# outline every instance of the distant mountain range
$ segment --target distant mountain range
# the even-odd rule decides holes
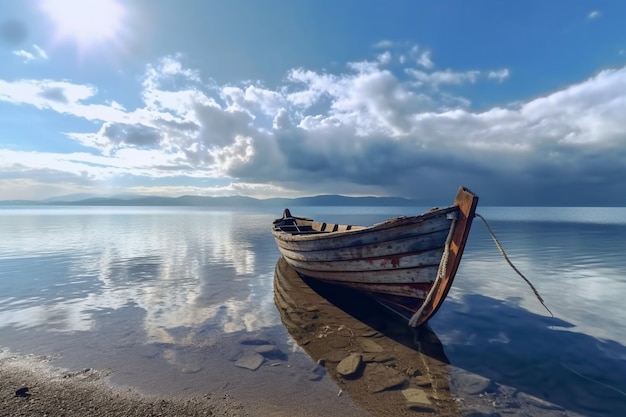
[[[41,200],[10,200],[0,201],[0,205],[20,206],[24,205],[65,206],[194,206],[217,207],[266,207],[309,206],[412,206],[421,205],[415,200],[398,197],[350,197],[338,195],[323,195],[310,197],[292,198],[280,198],[258,199],[241,196],[216,197],[196,196],[167,197],[155,196],[124,195],[106,196],[97,196],[86,194],[75,194],[66,196],[57,197]]]

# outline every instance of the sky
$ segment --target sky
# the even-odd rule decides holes
[[[0,200],[45,198],[76,193],[116,194],[292,197],[332,194],[355,196],[402,196],[438,206],[451,202],[459,185],[472,189],[486,205],[626,206],[626,2],[569,0],[481,1],[283,0],[0,0]]]

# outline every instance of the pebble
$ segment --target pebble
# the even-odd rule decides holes
[[[198,365],[186,365],[181,368],[181,372],[187,374],[192,374],[197,373],[203,370],[203,367]]]
[[[353,353],[341,360],[337,365],[336,369],[339,374],[343,376],[351,376],[357,372],[361,364],[362,358],[361,354],[357,353]]]
[[[421,389],[415,388],[409,388],[401,391],[402,393],[409,403],[429,406],[431,405],[431,401],[428,398],[425,391]]]

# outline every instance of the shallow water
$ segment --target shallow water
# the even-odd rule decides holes
[[[110,208],[24,207],[0,209],[0,345],[22,352],[60,356],[61,366],[114,369],[113,382],[149,392],[170,395],[205,392],[230,393],[252,404],[261,403],[268,407],[285,408],[316,402],[325,405],[321,415],[356,410],[346,396],[337,397],[338,386],[326,375],[320,379],[313,360],[296,344],[283,325],[273,295],[274,271],[279,255],[268,227],[281,211],[212,210],[199,208]],[[550,403],[541,410],[593,416],[626,415],[626,317],[622,299],[626,291],[626,208],[478,208],[488,220],[514,263],[535,285],[556,318],[551,318],[520,277],[505,263],[480,220],[476,219],[455,284],[442,308],[429,323],[449,360],[452,393],[484,408],[499,401],[498,395],[518,397],[525,395]],[[292,210],[295,214],[354,224],[370,224],[407,212],[406,208],[311,208]],[[252,348],[245,341],[251,339],[266,340],[280,348],[281,355],[268,359],[256,372],[234,366],[235,360]],[[489,378],[502,389],[490,393],[489,402],[465,391],[461,382],[465,372]]]

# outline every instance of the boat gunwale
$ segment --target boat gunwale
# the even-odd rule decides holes
[[[375,233],[384,230],[427,221],[437,217],[441,217],[448,214],[459,210],[459,206],[454,205],[413,216],[399,216],[368,226],[342,225],[337,225],[340,227],[346,227],[350,226],[354,228],[347,230],[341,230],[325,232],[326,231],[317,231],[314,233],[293,233],[282,230],[275,225],[284,219],[277,219],[272,229],[274,237],[286,242],[293,241],[311,241],[327,239],[331,239],[349,234],[352,235]],[[315,222],[322,223],[312,219],[308,219],[293,217],[296,221],[303,221],[298,225],[311,225]]]

